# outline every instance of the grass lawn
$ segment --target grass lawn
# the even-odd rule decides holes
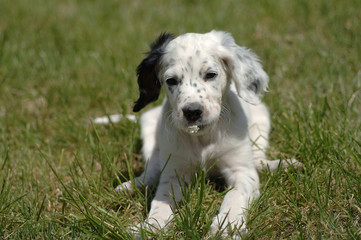
[[[133,239],[126,230],[146,217],[154,191],[139,191],[133,196],[117,196],[112,189],[120,182],[139,173],[143,166],[140,153],[139,125],[125,120],[120,123],[107,126],[92,126],[89,120],[106,114],[131,113],[133,102],[138,98],[135,70],[149,44],[164,30],[178,35],[187,32],[206,32],[212,29],[231,31],[238,44],[251,48],[259,55],[270,78],[270,92],[266,94],[264,100],[270,109],[273,123],[269,153],[270,159],[295,157],[305,165],[304,171],[265,173],[261,175],[261,196],[252,204],[248,218],[249,233],[245,238],[256,239],[361,239],[361,1],[315,0],[280,1],[216,0],[157,1],[93,0],[31,0],[1,0],[0,5],[0,239]],[[170,228],[157,236],[145,233],[144,237],[159,239],[206,239],[211,220],[219,208],[224,192],[200,172],[187,193]]]

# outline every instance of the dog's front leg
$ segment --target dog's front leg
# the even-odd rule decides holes
[[[149,215],[145,223],[145,227],[149,229],[154,230],[160,229],[164,227],[172,220],[173,216],[173,211],[175,207],[175,202],[179,202],[181,199],[181,190],[182,184],[175,173],[170,175],[166,173],[161,176],[156,194],[151,204]]]
[[[213,235],[222,230],[222,236],[227,236],[230,228],[236,231],[234,235],[233,239],[239,239],[241,234],[246,233],[246,212],[252,199],[258,197],[259,193],[259,179],[255,167],[235,166],[228,165],[231,167],[225,167],[222,172],[226,178],[227,183],[230,190],[228,192],[225,196],[218,215],[213,220],[211,227],[211,231]]]

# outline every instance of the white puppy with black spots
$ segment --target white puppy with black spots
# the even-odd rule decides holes
[[[146,163],[145,171],[133,181],[126,182],[116,188],[117,192],[132,191],[134,186],[139,186],[159,184],[150,209],[149,216],[141,226],[151,229],[164,227],[172,220],[175,201],[180,201],[183,181],[190,182],[198,166],[208,171],[213,166],[210,172],[217,172],[225,178],[229,190],[226,194],[218,214],[213,220],[210,233],[214,234],[221,230],[224,236],[228,236],[228,229],[236,229],[238,233],[232,237],[236,238],[246,230],[246,212],[251,201],[259,195],[259,178],[256,170],[267,169],[273,170],[291,164],[298,166],[302,165],[294,159],[283,161],[278,160],[268,161],[265,154],[268,143],[268,136],[270,129],[270,121],[267,108],[261,102],[263,91],[267,90],[268,78],[256,55],[246,48],[238,46],[228,32],[213,31],[205,34],[188,33],[175,38],[170,34],[162,34],[151,46],[151,50],[137,68],[140,96],[133,109],[136,113],[151,102],[157,100],[162,84],[167,95],[161,106],[151,109],[141,116],[141,135],[143,142],[143,153]]]

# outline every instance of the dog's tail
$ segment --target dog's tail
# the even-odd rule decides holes
[[[103,125],[107,125],[111,123],[118,123],[124,118],[129,120],[133,122],[137,122],[138,121],[135,115],[128,114],[124,116],[123,114],[116,114],[112,115],[109,115],[96,118],[92,121],[94,124]]]

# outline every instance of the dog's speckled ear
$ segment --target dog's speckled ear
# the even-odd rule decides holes
[[[137,68],[136,72],[137,72],[140,97],[135,103],[133,110],[135,112],[139,111],[148,104],[158,99],[160,91],[161,85],[157,75],[158,71],[158,65],[162,56],[165,52],[165,49],[168,43],[174,38],[172,34],[168,33],[162,33],[155,42],[151,44],[151,50],[147,53],[147,57],[144,59],[142,61]]]
[[[250,50],[243,47],[238,46],[235,42],[231,34],[224,32],[214,31],[210,33],[213,34],[219,39],[221,46],[220,50],[219,48],[220,55],[225,64],[227,69],[235,84],[237,91],[238,95],[247,102],[252,104],[256,104],[260,103],[264,91],[267,91],[268,82],[269,80],[268,76],[263,69],[261,64],[259,62],[257,55]]]

